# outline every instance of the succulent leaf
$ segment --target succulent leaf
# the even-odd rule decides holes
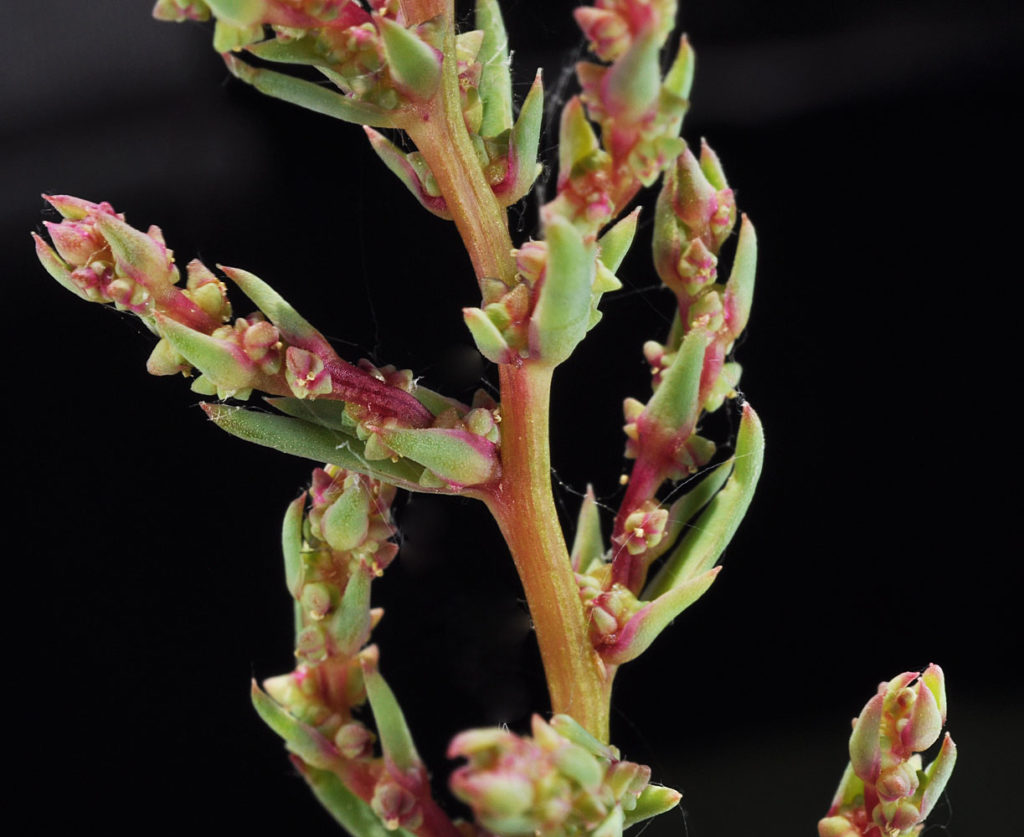
[[[475,26],[485,34],[478,56],[481,67],[481,74],[478,88],[483,107],[483,114],[479,133],[485,137],[494,137],[513,126],[511,73],[507,34],[498,0],[477,0],[475,10]]]
[[[334,744],[311,727],[297,720],[259,688],[253,680],[251,696],[254,707],[263,721],[284,740],[288,749],[308,764],[326,770],[337,765],[339,756]]]
[[[341,826],[354,837],[414,837],[407,829],[399,828],[392,830],[387,828],[368,803],[357,796],[345,786],[335,773],[300,763],[296,766],[320,803]]]
[[[398,86],[418,100],[425,101],[431,98],[439,87],[441,76],[441,59],[436,50],[424,41],[414,32],[393,20],[379,15],[376,20],[383,44],[392,78]]]
[[[273,71],[254,67],[230,54],[224,54],[223,58],[229,70],[234,77],[254,87],[264,94],[343,121],[377,127],[393,127],[395,118],[383,108],[334,92],[315,83]]]
[[[421,761],[404,716],[394,693],[379,672],[379,653],[376,646],[371,646],[359,654],[368,697],[386,758],[401,771],[410,771],[421,767]]]
[[[202,407],[212,421],[225,431],[244,440],[321,463],[328,462],[361,474],[414,491],[426,491],[419,483],[423,468],[407,460],[392,462],[387,459],[368,461],[363,452],[363,443],[351,437],[318,425],[287,416],[276,415],[225,405],[204,403]]]
[[[599,511],[592,486],[588,485],[586,494],[580,508],[574,541],[570,553],[574,569],[580,574],[587,574],[593,565],[603,563],[605,550],[601,531]]]
[[[683,540],[644,592],[644,598],[652,599],[705,572],[716,562],[734,535],[751,501],[763,464],[764,438],[760,421],[750,404],[744,406],[734,457],[734,469],[728,482],[711,500],[693,528]]]

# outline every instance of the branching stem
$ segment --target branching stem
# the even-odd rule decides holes
[[[552,497],[548,435],[549,398],[552,368],[544,365],[526,363],[521,366],[501,365],[503,475],[499,487],[489,505],[511,550],[525,592],[543,660],[553,711],[570,715],[601,740],[608,741],[611,678],[591,644],[578,589]]]
[[[569,714],[598,738],[608,741],[611,677],[590,643],[584,611],[554,504],[551,485],[548,428],[551,366],[529,361],[500,366],[503,474],[497,488],[485,498],[506,540],[522,582],[541,651],[553,712]],[[445,37],[445,59],[440,93],[404,126],[431,170],[464,243],[479,280],[496,278],[511,286],[514,280],[515,268],[506,214],[485,178],[468,134],[460,103],[450,2]]]

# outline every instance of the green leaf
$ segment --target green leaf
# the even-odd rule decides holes
[[[558,170],[559,182],[570,175],[577,164],[599,151],[600,144],[596,135],[586,116],[582,102],[578,96],[570,99],[563,109],[560,123],[558,153],[559,166]]]
[[[955,765],[957,754],[957,748],[948,732],[944,738],[939,754],[936,758],[920,775],[921,782],[918,790],[915,794],[915,800],[918,804],[922,820],[930,814],[941,795],[952,774]]]
[[[544,108],[544,92],[540,70],[538,70],[535,79],[521,108],[509,139],[509,162],[510,170],[506,180],[507,190],[499,193],[502,205],[507,206],[517,202],[529,192],[540,170],[537,160]]]
[[[326,462],[413,491],[425,491],[419,483],[423,468],[405,459],[393,464],[388,460],[367,461],[363,455],[363,443],[351,437],[299,419],[219,404],[203,403],[203,408],[212,421],[225,431],[244,440],[321,463]]]
[[[204,0],[216,17],[238,26],[246,26],[256,23],[262,19],[267,7],[267,0]]]
[[[301,591],[304,567],[302,558],[303,544],[302,528],[305,508],[306,493],[304,492],[288,506],[283,522],[281,538],[285,569],[286,585],[288,590],[294,597],[298,597]]]
[[[428,428],[412,429],[383,427],[378,431],[383,442],[398,454],[421,464],[443,480],[462,486],[471,486],[490,482],[500,474],[495,446],[486,440],[467,431],[442,428]]]
[[[37,257],[49,275],[65,288],[86,301],[90,301],[89,296],[71,280],[69,267],[52,248],[37,233],[32,233],[36,248]]]
[[[336,749],[330,741],[311,727],[297,720],[260,689],[253,680],[251,696],[253,705],[262,720],[277,734],[284,740],[288,749],[310,765],[324,769],[329,768],[337,764],[339,757]]]
[[[554,365],[566,360],[587,332],[591,307],[591,295],[595,274],[594,245],[585,243],[579,231],[567,220],[559,216],[553,216],[546,222],[545,235],[548,245],[548,258],[546,272],[531,319],[531,348],[543,362]]]
[[[625,827],[629,827],[637,823],[666,812],[677,806],[682,796],[678,791],[664,786],[654,785],[648,785],[640,794],[635,808],[625,814]]]
[[[410,394],[435,416],[439,415],[443,412],[454,407],[461,413],[465,412],[467,408],[455,399],[450,398],[421,385],[417,384]]]
[[[593,565],[603,564],[605,549],[601,531],[599,511],[592,486],[588,485],[586,494],[582,502],[578,518],[575,536],[571,551],[572,563],[577,572],[586,575]]]
[[[115,216],[105,213],[96,213],[95,224],[107,241],[116,260],[124,272],[137,282],[147,288],[157,291],[162,285],[173,284],[177,279],[176,269],[171,264],[167,250],[146,233],[136,229]]]
[[[436,216],[446,220],[452,220],[452,217],[443,198],[428,194],[415,167],[406,154],[381,134],[367,126],[363,127],[374,151],[390,171],[396,175],[422,206]]]
[[[288,341],[304,348],[310,341],[327,344],[322,335],[285,300],[282,296],[263,280],[254,274],[246,270],[218,265],[218,268],[224,272],[280,331]]]
[[[266,397],[266,402],[287,415],[308,422],[342,433],[355,438],[353,425],[346,421],[344,412],[345,402],[329,399],[301,399],[293,397]]]
[[[692,528],[645,591],[645,598],[655,598],[705,572],[714,565],[734,535],[749,506],[762,469],[764,449],[764,438],[760,420],[748,403],[744,408],[733,459],[735,469],[726,485],[709,503]]]
[[[366,490],[360,481],[353,480],[337,499],[325,510],[321,519],[321,528],[326,542],[336,551],[350,551],[360,544],[366,537],[369,521],[370,499]]]
[[[421,767],[421,761],[402,711],[393,692],[379,672],[379,653],[376,646],[370,646],[359,655],[364,678],[364,682],[385,757],[401,771],[408,771]]]
[[[638,207],[627,216],[619,221],[599,239],[600,257],[603,264],[613,273],[620,267],[633,241],[637,229],[640,207]]]
[[[512,356],[510,348],[501,332],[483,310],[478,308],[463,308],[463,314],[466,325],[470,332],[477,348],[484,357],[497,364],[510,362]]]
[[[484,108],[480,131],[481,136],[494,137],[513,126],[511,74],[507,35],[498,0],[477,0],[475,10],[475,26],[485,34],[478,58],[482,68],[478,89]]]
[[[726,298],[732,304],[733,314],[730,328],[734,338],[738,337],[749,319],[754,289],[757,258],[757,239],[754,226],[743,213],[734,261],[725,290]]]
[[[154,318],[160,334],[178,354],[199,370],[223,392],[234,392],[253,388],[257,378],[255,370],[247,367],[240,358],[237,350],[231,344],[190,328],[160,314],[155,314]]]
[[[657,32],[651,31],[636,38],[624,55],[609,68],[602,84],[604,94],[609,107],[617,118],[628,121],[634,121],[647,113],[657,99],[661,84],[659,60],[660,45]]]
[[[646,419],[656,424],[663,435],[689,437],[695,427],[701,408],[699,400],[700,383],[703,370],[705,352],[709,341],[709,336],[703,329],[695,329],[686,335],[669,369],[664,372],[659,386],[645,408],[644,413]]]
[[[319,802],[342,827],[354,837],[414,837],[411,833],[401,828],[391,831],[386,828],[369,804],[347,789],[335,774],[306,765],[298,765],[300,771]]]
[[[680,40],[679,48],[671,66],[663,81],[663,88],[677,98],[684,100],[689,100],[694,78],[696,61],[694,52],[686,36],[684,34]]]
[[[670,508],[667,528],[664,537],[659,545],[648,550],[644,559],[650,563],[669,550],[685,527],[707,504],[719,491],[726,482],[733,469],[733,464],[731,460],[716,467],[692,489],[673,504]],[[641,597],[646,600],[653,598],[645,592]]]
[[[422,40],[415,32],[388,18],[377,16],[375,19],[380,33],[390,72],[394,82],[421,101],[429,100],[437,90],[441,80],[441,60],[434,48]]]
[[[354,656],[368,639],[371,630],[370,591],[372,578],[370,569],[360,566],[350,575],[340,602],[330,619],[328,629],[335,640],[341,653]]]
[[[256,68],[229,54],[222,56],[231,74],[240,80],[251,85],[264,94],[334,118],[353,123],[378,127],[391,127],[395,123],[392,114],[377,106],[344,96],[312,82],[269,70]]]
[[[618,640],[612,645],[600,650],[602,658],[609,664],[620,665],[635,659],[642,654],[671,622],[705,593],[714,581],[722,568],[715,567],[672,588],[644,606],[632,616],[620,633]]]
[[[312,37],[303,37],[285,41],[275,38],[253,44],[247,47],[248,52],[263,60],[279,63],[314,66],[328,63]]]

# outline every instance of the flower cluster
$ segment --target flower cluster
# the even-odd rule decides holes
[[[818,824],[819,837],[912,837],[922,831],[924,821],[939,799],[952,772],[956,759],[956,747],[948,733],[944,736],[937,758],[924,768],[920,753],[930,748],[938,739],[946,719],[946,697],[943,671],[932,663],[923,673],[907,672],[880,684],[876,694],[867,704],[854,723],[849,745],[850,761],[828,813]]]
[[[720,261],[737,224],[736,202],[718,158],[705,142],[697,157],[679,136],[693,78],[694,54],[683,37],[663,74],[661,54],[675,25],[676,0],[598,0],[574,13],[596,59],[575,67],[582,91],[561,109],[556,195],[541,208],[537,239],[513,243],[507,208],[528,194],[537,176],[544,93],[539,71],[515,112],[508,38],[497,0],[476,0],[473,28],[459,33],[453,0],[158,0],[153,14],[161,20],[214,20],[213,42],[233,76],[272,97],[363,127],[372,149],[424,208],[455,223],[475,273],[481,300],[461,313],[480,352],[499,366],[500,400],[480,390],[466,404],[421,387],[410,370],[341,358],[325,337],[264,280],[243,269],[189,263],[183,278],[159,228],[135,229],[110,205],[64,196],[46,198],[64,220],[45,223],[53,245],[35,235],[38,257],[52,277],[78,297],[136,315],[159,338],[147,365],[153,375],[184,374],[199,394],[243,401],[259,391],[271,410],[206,401],[201,405],[214,424],[235,436],[316,462],[310,489],[290,505],[281,531],[287,587],[294,601],[295,669],[252,688],[254,708],[290,751],[294,765],[332,816],[356,837],[621,837],[624,828],[676,806],[681,794],[650,783],[650,768],[625,760],[609,742],[611,688],[619,667],[636,658],[715,582],[719,560],[746,512],[761,471],[765,441],[757,414],[744,402],[728,458],[704,433],[702,419],[735,397],[741,369],[731,355],[751,312],[757,245],[753,224],[743,215],[728,280],[719,281]],[[398,488],[481,499],[508,542],[530,608],[554,714],[550,723],[534,714],[529,736],[503,729],[472,729],[454,737],[448,754],[467,761],[451,776],[451,790],[473,810],[474,823],[453,821],[438,805],[397,698],[382,676],[371,634],[384,612],[371,606],[371,588],[398,553],[390,508]],[[602,296],[623,286],[617,275],[636,234],[641,208],[626,212],[641,187],[653,184],[666,171],[654,218],[654,269],[675,300],[674,324],[663,342],[648,339],[642,351],[651,369],[652,395],[624,400],[626,456],[633,464],[607,541],[592,489],[583,502],[569,552],[551,491],[547,406],[553,373],[600,320]],[[920,832],[954,765],[955,747],[947,734],[936,759],[925,769],[920,753],[936,743],[946,715],[943,673],[935,666],[883,683],[854,724],[849,764],[819,837],[912,837]],[[256,310],[237,316],[221,275],[240,289]]]
[[[477,822],[499,837],[517,837],[521,835],[619,837],[623,828],[676,806],[681,794],[671,789],[650,785],[650,767],[622,760],[617,749],[598,741],[568,716],[556,715],[549,724],[536,715],[532,718],[531,737],[520,737],[502,728],[473,729],[455,736],[449,748],[449,757],[466,757],[468,764],[456,770],[450,779],[453,793],[472,808]]]
[[[353,365],[340,358],[325,338],[262,279],[240,268],[220,268],[261,310],[233,320],[225,284],[198,260],[188,264],[186,287],[179,289],[180,274],[157,226],[143,232],[130,226],[108,203],[94,203],[65,195],[46,198],[65,218],[59,223],[46,222],[54,247],[35,235],[38,256],[53,278],[85,300],[108,303],[137,315],[159,338],[146,367],[155,375],[199,373],[191,387],[200,394],[245,400],[255,391],[279,397],[271,401],[292,419],[253,413],[248,416],[251,439],[345,467],[384,460],[393,464],[407,457],[411,466],[387,474],[399,485],[430,491],[458,492],[467,487],[490,483],[500,475],[498,406],[482,392],[471,407],[417,386],[410,371],[376,367],[365,360]],[[206,406],[208,414],[228,429],[240,426],[231,408]],[[343,434],[333,446],[324,437],[324,430]],[[380,468],[364,464],[360,472],[380,477]]]
[[[595,54],[610,65],[581,61],[576,67],[583,94],[570,100],[562,114],[559,142],[558,196],[553,203],[559,213],[573,220],[593,233],[622,211],[642,185],[651,185],[684,148],[679,133],[693,79],[693,54],[684,38],[668,73],[661,77],[660,54],[674,25],[676,6],[675,0],[602,0],[594,8],[582,7],[574,13]],[[600,140],[591,126],[588,117],[600,126]]]

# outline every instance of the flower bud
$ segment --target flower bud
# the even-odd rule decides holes
[[[924,673],[906,672],[881,685],[856,720],[850,739],[850,764],[826,817],[818,823],[821,837],[859,837],[872,824],[883,833],[907,837],[918,832],[949,779],[956,759],[956,749],[948,733],[936,759],[923,770],[919,753],[932,745],[937,738],[944,720],[945,694],[942,670],[932,663]]]

